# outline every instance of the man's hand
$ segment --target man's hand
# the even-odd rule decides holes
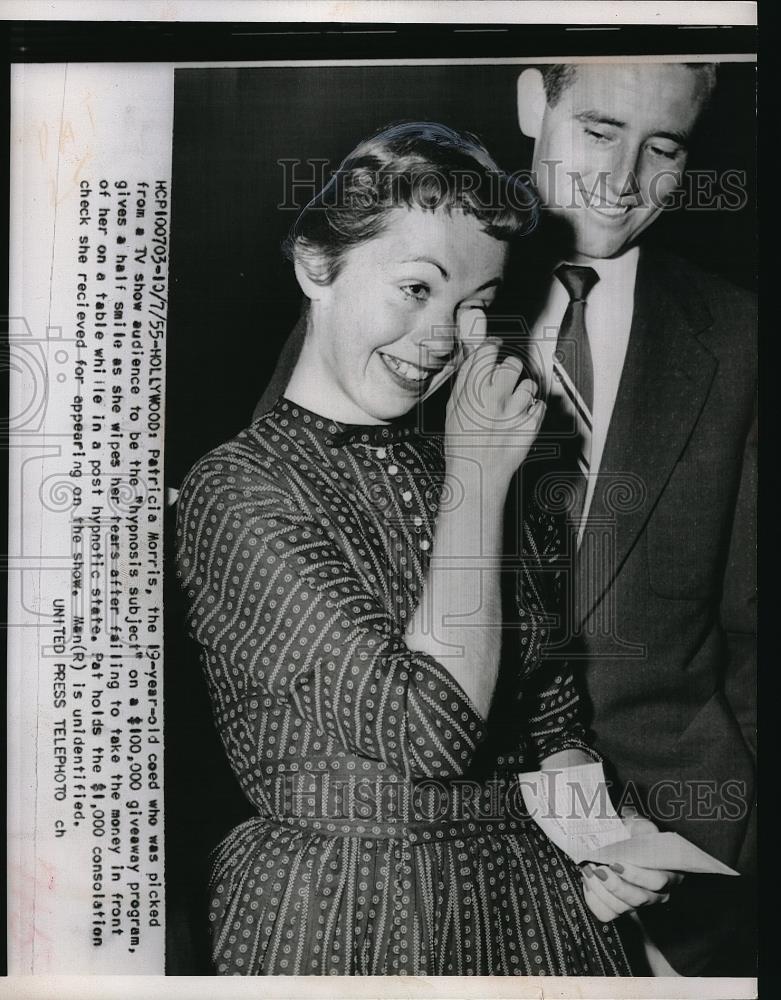
[[[667,870],[642,868],[628,863],[605,865],[588,863],[582,866],[585,901],[596,917],[603,922],[609,922],[626,912],[657,903],[666,903],[670,897],[670,889],[682,881],[683,874]],[[622,820],[632,836],[656,832],[658,828],[651,821],[632,813],[622,815]]]

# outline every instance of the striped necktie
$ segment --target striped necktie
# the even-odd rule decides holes
[[[561,440],[561,470],[572,485],[572,501],[568,513],[568,521],[577,538],[584,507],[590,468],[594,382],[592,358],[585,321],[586,298],[600,276],[593,268],[566,264],[562,264],[553,272],[568,293],[570,300],[562,320],[553,357],[553,375],[561,391],[562,411],[556,417],[556,409],[552,407],[552,430]]]

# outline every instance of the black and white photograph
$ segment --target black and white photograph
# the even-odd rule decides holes
[[[174,287],[169,315],[168,482],[178,489],[175,553],[186,625],[200,649],[217,732],[235,777],[235,816],[210,869],[209,930],[216,971],[250,974],[643,975],[631,913],[640,910],[659,967],[684,974],[750,975],[752,948],[748,879],[667,869],[661,839],[654,867],[577,864],[524,817],[512,793],[517,774],[603,762],[613,798],[626,799],[628,834],[672,830],[732,867],[746,862],[753,786],[750,634],[755,310],[750,288],[751,208],[743,182],[751,168],[753,64],[643,63],[177,70],[174,124]],[[195,819],[211,814],[199,766],[182,796],[189,841]],[[729,149],[700,133],[728,115],[736,124]],[[171,750],[184,776],[191,770],[194,738]],[[200,895],[187,856],[176,852],[184,889]],[[167,657],[172,674],[191,677],[193,658]],[[698,157],[694,185],[683,182],[688,157]]]
[[[446,26],[431,27],[431,53],[347,52],[279,30],[283,51],[259,58],[191,58],[22,62],[12,67],[11,248],[8,342],[11,356],[8,742],[9,973],[266,978],[281,997],[326,977],[371,977],[379,990],[414,976],[455,997],[470,981],[561,982],[561,996],[641,995],[755,997],[757,969],[756,746],[757,357],[756,58],[751,45],[657,34],[577,33],[559,23],[521,40],[490,21],[465,55],[475,24],[443,55]]]

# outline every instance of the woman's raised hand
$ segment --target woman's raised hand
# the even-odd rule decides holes
[[[459,319],[461,341],[466,353],[466,359],[458,372],[448,404],[445,426],[445,444],[446,458],[449,464],[460,461],[478,462],[484,474],[497,483],[507,486],[514,473],[524,460],[539,429],[545,410],[545,404],[536,398],[537,386],[531,379],[522,379],[523,365],[519,358],[511,356],[499,363],[497,357],[501,341],[486,337],[486,316],[481,310],[471,309],[461,311]]]

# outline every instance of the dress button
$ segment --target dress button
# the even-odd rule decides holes
[[[401,495],[402,499],[406,502],[410,502],[412,498],[412,492],[410,491],[403,491]]]
[[[398,472],[398,466],[392,463],[387,469],[388,475],[395,476]]]
[[[387,451],[385,447],[381,447],[376,450],[376,455],[378,459],[385,459],[387,456]]]
[[[422,526],[423,522],[423,520],[421,516],[417,515],[415,515],[413,519],[413,522],[415,526]]]
[[[420,548],[424,550],[428,550],[430,547],[430,542],[426,539],[422,539],[420,543]]]

